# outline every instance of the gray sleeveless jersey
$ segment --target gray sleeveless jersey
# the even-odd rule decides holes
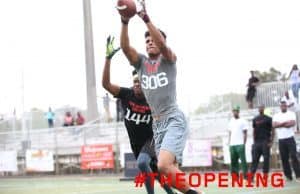
[[[176,95],[176,76],[177,72],[176,68],[176,64],[165,59],[162,55],[156,60],[151,60],[147,57],[145,55],[139,54],[139,60],[137,64],[132,64],[135,68],[137,70],[143,91],[148,103],[151,107],[152,115],[156,116],[157,115],[167,115],[174,112],[177,108]]]

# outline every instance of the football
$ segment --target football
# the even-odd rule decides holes
[[[126,18],[130,18],[134,16],[136,13],[136,5],[134,1],[132,0],[119,0],[117,1],[117,5],[116,7],[120,14],[121,15]]]

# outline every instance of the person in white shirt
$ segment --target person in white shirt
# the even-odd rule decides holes
[[[290,168],[289,158],[291,157],[292,161],[292,165],[296,176],[296,180],[300,182],[300,167],[299,162],[297,157],[296,144],[294,137],[294,129],[296,122],[296,116],[294,112],[288,110],[287,101],[283,100],[281,100],[280,105],[281,112],[278,113],[274,115],[273,120],[273,127],[276,129],[277,135],[279,142],[279,150],[282,162],[284,174],[288,180],[293,180],[292,175],[291,166]]]
[[[233,117],[230,121],[228,126],[229,136],[229,143],[230,147],[229,148],[230,152],[231,166],[231,173],[234,174],[238,175],[239,173],[239,159],[241,160],[241,164],[244,178],[247,179],[247,173],[248,169],[246,161],[245,150],[245,146],[247,139],[247,128],[248,130],[247,122],[239,116],[240,107],[236,105],[233,109]]]
[[[288,109],[294,112],[295,112],[296,102],[295,103],[295,98],[292,96],[290,96],[288,91],[286,91],[284,95],[281,99],[281,101],[286,101],[287,103]]]
[[[297,64],[294,64],[290,72],[289,77],[292,88],[293,94],[294,96],[297,100],[298,103],[299,84],[300,86],[300,72],[298,68]]]
[[[299,128],[298,123],[299,119],[296,112],[297,111],[296,108],[296,102],[294,97],[292,96],[294,95],[289,95],[291,94],[287,91],[286,91],[284,96],[280,99],[283,101],[286,101],[287,102],[288,110],[289,110],[296,113],[295,116],[296,114],[296,126],[297,132],[299,132]]]

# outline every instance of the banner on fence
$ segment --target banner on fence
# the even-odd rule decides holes
[[[53,154],[51,151],[45,150],[26,150],[26,171],[32,171],[43,172],[54,171],[54,165]]]
[[[0,151],[0,172],[16,172],[18,170],[17,165],[17,152],[15,151]]]
[[[128,153],[132,153],[131,147],[129,143],[122,143],[120,146],[120,154],[119,156],[121,168],[124,168],[125,166],[125,154]]]
[[[137,164],[137,162],[133,153],[126,153],[124,154],[125,160],[125,165],[124,174],[126,178],[130,178],[134,177],[138,174],[139,170]]]
[[[94,145],[90,145],[82,146],[81,149],[81,169],[113,169],[114,167],[114,162],[113,145],[111,144],[98,144]]]
[[[188,167],[207,166],[212,166],[212,155],[211,142],[208,140],[188,140],[186,143],[185,150],[184,148],[183,155],[183,161],[182,166]]]

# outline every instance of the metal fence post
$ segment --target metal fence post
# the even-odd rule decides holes
[[[54,146],[55,156],[55,174],[58,175],[60,173],[59,168],[58,152],[58,148],[57,135],[57,128],[54,128],[53,133],[54,131],[54,144],[55,148]]]
[[[115,135],[116,136],[115,143],[116,148],[115,151],[116,152],[115,155],[115,172],[118,173],[120,169],[119,164],[119,158],[120,154],[119,145],[119,133],[118,122],[116,122]]]

